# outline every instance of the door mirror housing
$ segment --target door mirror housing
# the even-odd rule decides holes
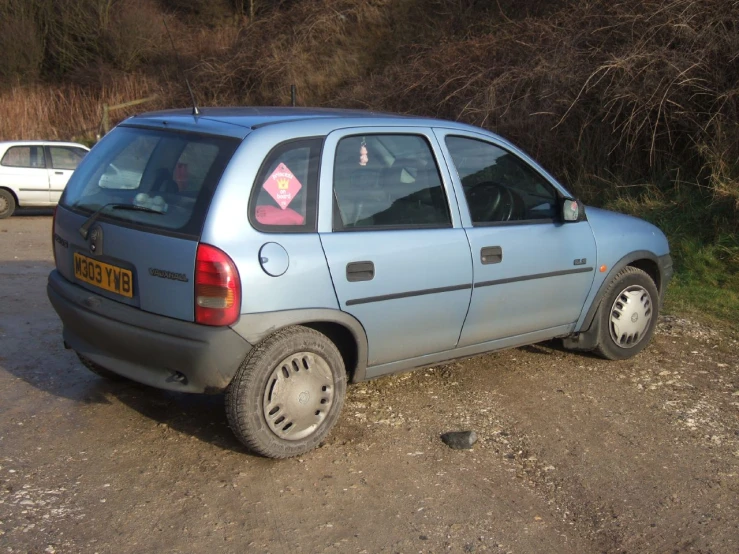
[[[575,199],[570,198],[566,198],[562,200],[561,208],[562,221],[566,223],[569,222],[577,222],[585,220],[584,206]]]

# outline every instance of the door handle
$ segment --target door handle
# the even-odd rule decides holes
[[[481,262],[483,265],[494,264],[502,262],[503,254],[501,246],[490,246],[488,247],[483,247],[481,250]]]
[[[349,282],[368,281],[373,279],[375,274],[375,268],[373,262],[369,261],[362,261],[360,262],[352,262],[346,265],[346,277]]]
[[[55,174],[58,175],[62,175],[65,173],[61,171],[55,171]]]

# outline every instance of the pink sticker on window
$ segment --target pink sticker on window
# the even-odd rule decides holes
[[[283,162],[279,165],[262,186],[272,197],[284,211],[295,197],[302,187],[302,185]]]

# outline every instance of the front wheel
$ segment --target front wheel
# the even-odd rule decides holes
[[[324,335],[310,328],[294,326],[280,330],[266,339],[253,350],[242,364],[227,391],[226,406],[229,425],[239,440],[254,452],[270,458],[286,458],[302,454],[316,447],[337,421],[343,404],[346,388],[346,374],[342,357],[335,345]]]
[[[647,273],[635,267],[627,266],[618,273],[608,287],[598,310],[599,326],[598,345],[594,351],[606,359],[619,360],[630,358],[645,348],[654,333],[659,311],[659,295],[655,283]]]

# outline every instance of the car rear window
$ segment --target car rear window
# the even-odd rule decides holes
[[[237,139],[207,135],[126,127],[118,127],[103,139],[80,163],[65,190],[60,203],[64,206],[81,213],[91,213],[106,205],[121,204],[140,206],[154,211],[117,210],[112,206],[102,211],[100,219],[109,219],[129,225],[199,238],[208,207],[220,177],[239,143]]]

